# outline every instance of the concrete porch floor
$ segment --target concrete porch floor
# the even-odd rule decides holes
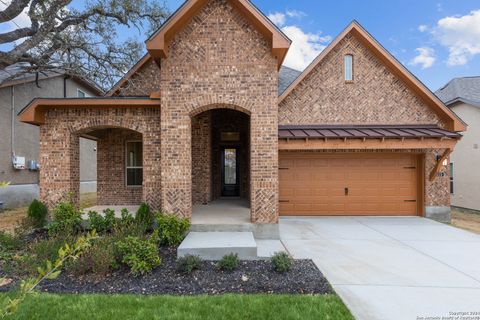
[[[248,200],[240,198],[222,198],[215,200],[206,205],[194,205],[192,212],[192,217],[191,221],[192,225],[196,225],[215,224],[219,225],[238,224],[250,224],[250,208]]]

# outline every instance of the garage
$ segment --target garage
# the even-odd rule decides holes
[[[421,155],[409,153],[336,153],[304,152],[297,151],[293,152],[280,152],[279,159],[279,189],[280,215],[302,215],[306,216],[321,215],[377,215],[408,216],[419,215],[421,211],[422,193],[422,184]]]

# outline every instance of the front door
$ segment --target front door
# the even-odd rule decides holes
[[[238,153],[238,149],[235,147],[226,147],[222,149],[221,158],[222,167],[221,165],[222,175],[222,196],[229,197],[235,196],[239,196],[239,172]]]

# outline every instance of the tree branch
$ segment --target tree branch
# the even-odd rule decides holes
[[[7,8],[0,12],[0,23],[6,22],[11,20],[17,17],[28,5],[30,1],[31,0],[13,0]]]

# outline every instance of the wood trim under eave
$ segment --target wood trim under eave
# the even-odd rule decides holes
[[[160,99],[120,99],[116,98],[108,99],[97,98],[99,99],[91,98],[81,99],[77,98],[57,99],[39,98],[33,100],[18,116],[19,121],[35,125],[41,125],[45,123],[45,114],[47,110],[54,108],[77,108],[81,107],[88,108],[111,107],[127,108],[130,107],[146,107],[153,106],[160,107]]]
[[[444,160],[446,160],[453,150],[453,148],[449,148],[445,150],[440,159],[438,159],[436,164],[432,171],[431,171],[429,179],[431,180],[429,181],[434,181],[440,171]]]
[[[279,150],[331,150],[346,149],[351,150],[356,149],[360,150],[395,149],[429,149],[444,148],[453,149],[458,140],[454,139],[449,139],[427,138],[425,139],[405,139],[404,141],[397,139],[368,139],[364,141],[363,139],[348,139],[345,141],[341,139],[330,139],[326,140],[322,139],[312,139],[308,140],[298,139],[293,139],[287,140],[279,138],[278,145]]]

